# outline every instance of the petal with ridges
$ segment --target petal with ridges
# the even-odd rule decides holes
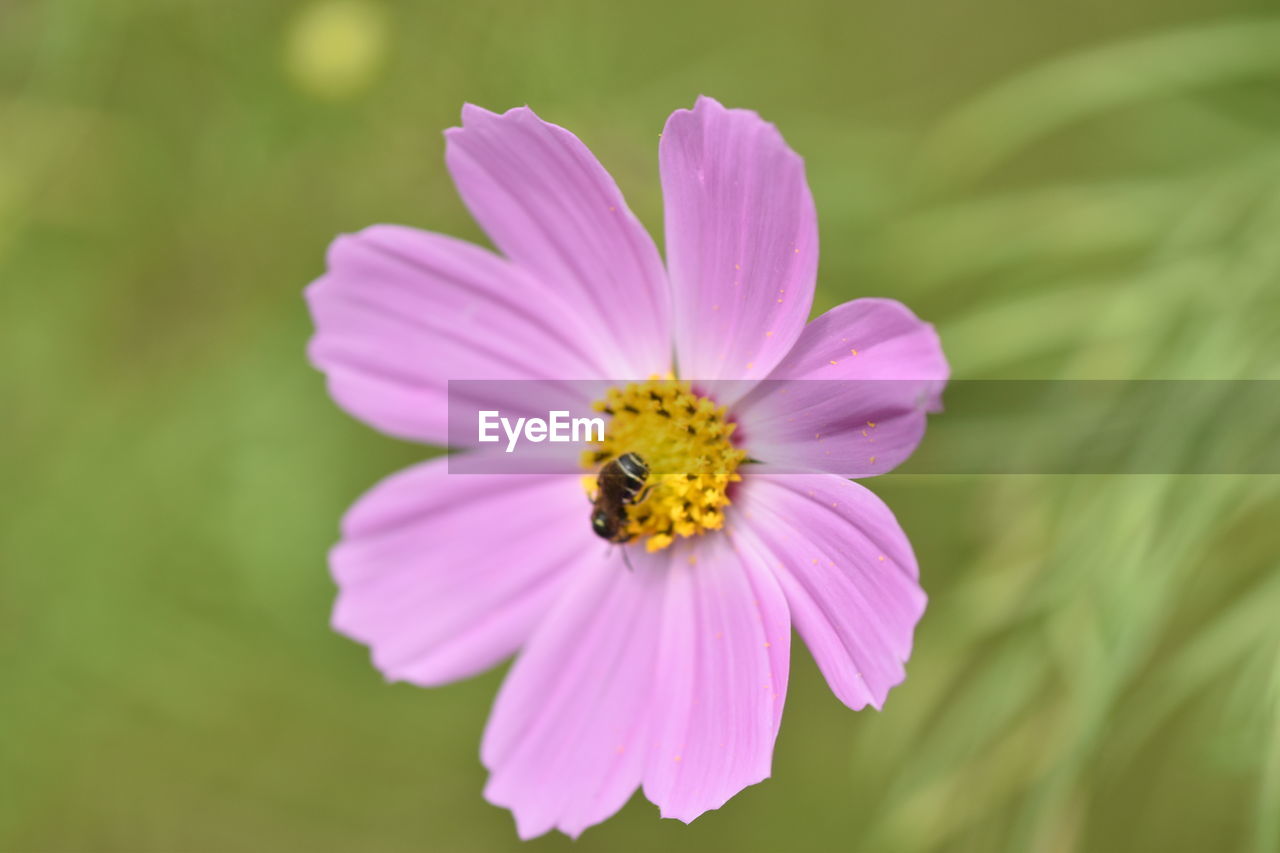
[[[729,110],[710,98],[700,97],[693,110],[678,110],[669,117],[659,146],[664,200],[667,261],[674,302],[677,359],[681,376],[692,380],[760,378],[767,375],[801,333],[812,305],[818,254],[816,214],[800,157],[788,147],[776,128],[749,110]]]
[[[756,548],[722,534],[713,534],[673,553],[665,590],[654,694],[654,739],[644,784],[645,795],[661,808],[661,815],[689,822],[707,810],[718,808],[743,788],[768,777],[788,680],[790,623],[784,594]]]
[[[859,299],[837,307],[810,322],[791,351],[769,376],[739,401],[734,410],[741,424],[742,440],[749,445],[753,456],[776,468],[832,472],[851,478],[886,473],[908,458],[924,435],[927,412],[937,411],[949,371],[936,331],[899,302],[885,299]]]
[[[869,704],[880,709],[890,689],[904,679],[915,628],[925,608],[926,597],[917,580],[917,566],[911,546],[890,510],[873,493],[858,484],[833,475],[770,474],[763,466],[749,466],[736,503],[752,533],[772,555],[772,567],[786,595],[793,621],[836,696],[855,711]]]
[[[327,375],[332,396],[346,411],[393,436],[439,444],[447,442],[447,382],[451,379],[567,379],[596,377],[604,371],[576,331],[584,325],[569,305],[508,262],[483,249],[451,238],[400,226],[376,226],[337,238],[329,249],[327,273],[305,291],[317,330],[309,345],[310,360]]]
[[[616,812],[639,786],[643,769],[666,565],[666,556],[634,555],[635,571],[626,570],[616,550],[607,560],[593,550],[593,564],[577,574],[520,655],[504,683],[490,717],[482,748],[482,759],[491,772],[484,796],[492,803],[512,809],[521,838],[532,838],[556,827],[573,837]]]
[[[565,129],[544,121],[526,106],[498,114],[467,104],[462,112],[463,126],[446,131],[446,162],[465,204],[499,249],[515,263],[553,288],[598,330],[597,355],[611,378],[640,378],[669,372],[671,364],[670,309],[667,284],[660,258],[650,236],[627,207],[615,182],[582,142]]]
[[[342,541],[331,551],[331,566],[339,591],[332,618],[335,629],[371,647],[374,665],[389,679],[429,686],[477,674],[509,656],[527,639],[561,590],[566,576],[576,568],[595,569],[600,543],[589,533],[588,506],[576,476],[448,475],[446,459],[437,459],[388,477],[361,498],[344,517]]]

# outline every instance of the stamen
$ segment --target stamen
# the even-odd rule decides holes
[[[594,409],[611,415],[604,440],[583,453],[583,466],[595,470],[626,453],[637,453],[649,467],[646,500],[627,508],[627,533],[651,552],[670,546],[677,538],[687,538],[724,527],[724,509],[730,502],[727,491],[730,484],[742,480],[736,469],[746,459],[747,451],[736,448],[731,439],[737,425],[726,419],[726,408],[693,393],[688,383],[663,378],[610,389],[603,400],[595,402]],[[595,476],[584,477],[584,486],[591,495],[596,489]]]

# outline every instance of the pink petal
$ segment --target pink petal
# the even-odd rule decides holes
[[[840,305],[809,323],[791,351],[767,378],[735,405],[734,411],[741,423],[741,436],[754,457],[776,468],[825,471],[852,477],[870,476],[892,470],[912,453],[924,434],[927,411],[937,411],[949,371],[936,331],[899,302],[883,299],[861,299]]]
[[[611,378],[641,378],[670,371],[670,306],[665,275],[653,241],[626,205],[614,181],[582,142],[565,129],[541,120],[526,106],[499,115],[467,104],[462,112],[463,126],[446,131],[448,165],[463,200],[498,248],[517,264],[553,288],[585,318],[599,339],[592,346]]]
[[[735,503],[746,517],[750,532],[770,554],[797,629],[837,697],[854,710],[870,705],[880,709],[890,688],[904,679],[915,627],[924,610],[927,598],[918,583],[917,565],[908,540],[889,509],[865,487],[836,476],[770,474],[764,467],[750,466]]]
[[[336,239],[329,250],[327,273],[306,290],[317,331],[308,347],[312,362],[326,373],[333,398],[349,413],[394,436],[443,445],[447,438],[447,380],[456,379],[582,378],[600,375],[603,369],[578,329],[585,328],[571,306],[512,264],[478,247],[440,235],[398,226],[376,226]]]
[[[665,206],[666,248],[675,308],[677,357],[682,377],[694,379],[762,378],[783,358],[804,327],[812,304],[818,253],[816,214],[800,158],[787,145],[775,127],[748,110],[728,110],[710,98],[700,97],[693,110],[678,110],[668,119],[659,148]]]
[[[728,537],[717,535],[653,555],[632,549],[633,572],[623,568],[617,553],[573,577],[568,590],[524,649],[503,686],[486,731],[482,757],[491,774],[485,797],[514,811],[520,836],[528,839],[556,827],[573,836],[619,810],[643,779],[646,794],[665,816],[689,821],[768,775],[787,683],[790,626],[783,592],[765,564],[760,545],[738,548]]]
[[[790,622],[784,596],[758,549],[717,533],[698,541],[690,559],[675,553],[668,571],[654,689],[654,741],[644,784],[646,796],[661,808],[661,815],[688,822],[709,809],[718,808],[741,789],[768,777],[787,684],[789,659]]]
[[[335,629],[371,647],[374,665],[389,679],[434,686],[478,673],[511,655],[527,638],[562,589],[565,577],[579,567],[595,570],[604,546],[590,533],[588,503],[576,476],[447,475],[446,459],[437,459],[400,472],[377,485],[354,505],[343,520],[341,541],[330,554],[331,568],[340,590],[332,616]]]
[[[639,785],[646,757],[646,730],[651,705],[666,559],[635,552],[635,571],[627,571],[616,551],[606,560],[598,546],[589,550],[594,564],[576,572],[565,594],[550,611],[513,666],[496,701],[483,739],[482,760],[492,772],[484,794],[492,803],[512,809],[520,836],[527,839],[557,828],[573,837],[619,810]]]

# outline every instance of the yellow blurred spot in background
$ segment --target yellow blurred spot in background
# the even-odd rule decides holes
[[[367,88],[375,77],[386,54],[388,29],[386,12],[382,5],[368,0],[324,0],[304,7],[290,25],[285,42],[285,66],[292,80],[305,92],[318,98],[339,99],[355,96]]]

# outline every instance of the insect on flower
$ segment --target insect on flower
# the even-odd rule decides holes
[[[581,401],[609,416],[604,437],[584,460],[586,474],[448,475],[445,460],[429,461],[392,476],[361,497],[346,515],[329,561],[338,589],[333,627],[371,648],[373,663],[387,678],[429,687],[471,676],[517,655],[493,707],[481,748],[490,802],[511,809],[522,838],[557,829],[574,836],[616,812],[639,787],[664,816],[689,821],[768,776],[785,697],[793,625],[834,691],[850,708],[878,707],[901,680],[925,600],[910,543],[889,509],[869,490],[848,478],[883,474],[908,457],[923,436],[927,412],[936,410],[949,371],[934,329],[892,299],[857,299],[810,320],[818,259],[816,215],[801,160],[759,115],[702,98],[669,118],[658,147],[665,209],[666,265],[608,174],[576,136],[521,107],[499,115],[468,104],[460,127],[446,131],[446,163],[465,203],[501,254],[440,235],[397,226],[375,226],[332,243],[325,273],[306,292],[317,330],[308,350],[339,406],[385,433],[433,445],[448,441],[447,383],[458,379],[605,380],[603,399]],[[868,393],[825,393],[830,379]],[[590,525],[582,504],[594,497]]]
[[[634,453],[628,452],[606,463],[598,474],[597,492],[592,501],[591,525],[595,534],[608,541],[621,544],[630,540],[633,536],[627,529],[627,506],[643,502],[645,482],[650,470],[641,457]]]

